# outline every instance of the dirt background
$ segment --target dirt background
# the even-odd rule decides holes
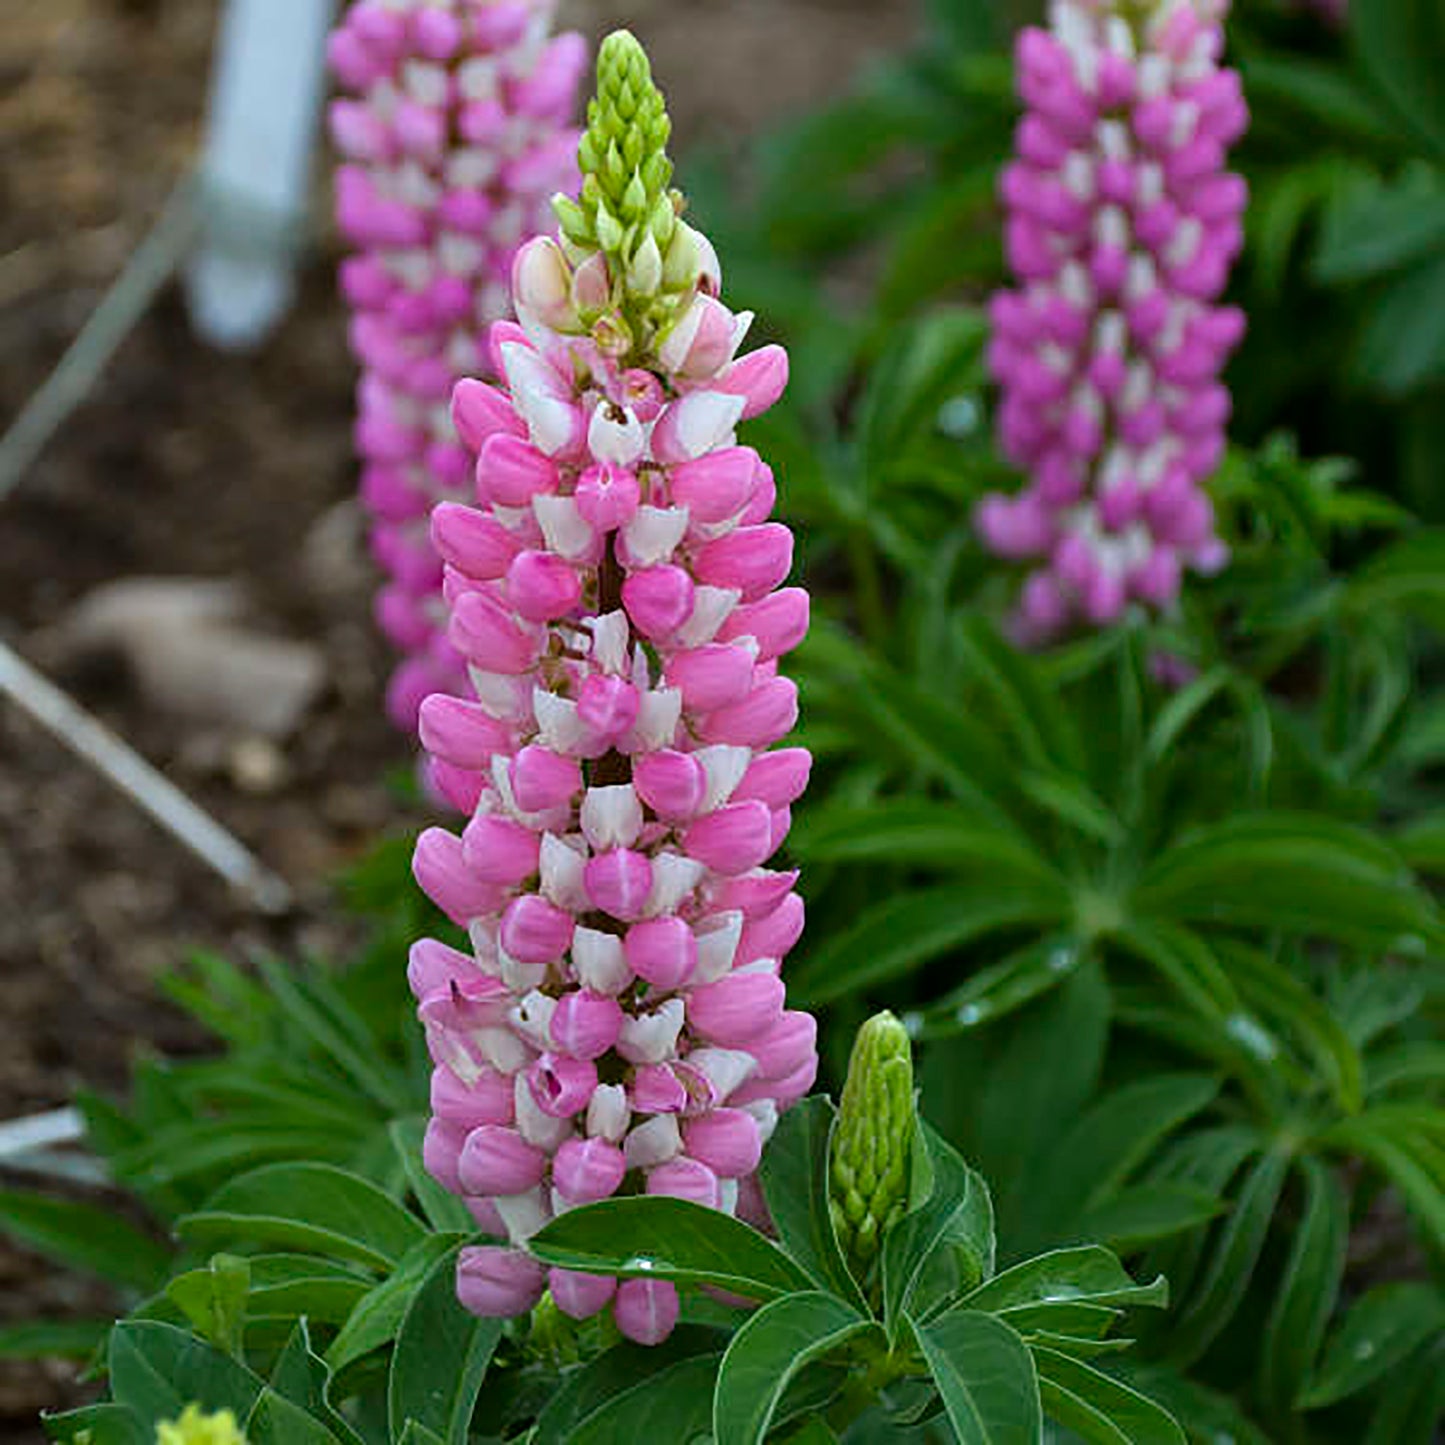
[[[201,1041],[156,997],[153,978],[200,946],[242,957],[264,948],[342,950],[347,940],[327,882],[382,830],[416,825],[386,778],[407,766],[407,751],[382,720],[378,701],[389,658],[368,624],[371,575],[360,540],[348,439],[351,373],[331,277],[336,258],[318,175],[316,240],[306,260],[299,303],[277,336],[256,356],[222,357],[193,340],[178,293],[168,290],[123,348],[95,391],[0,508],[0,638],[36,662],[146,754],[299,889],[301,907],[281,924],[265,920],[8,703],[0,712],[0,1120],[58,1105],[80,1084],[119,1090],[139,1049],[193,1050]],[[7,425],[59,357],[155,217],[195,148],[218,0],[4,0],[0,39],[0,429]],[[55,646],[56,628],[80,596],[111,579],[148,575],[237,579],[249,592],[262,629],[321,645],[328,688],[302,729],[279,749],[229,731],[186,723],[149,706],[123,668],[75,660]],[[673,102],[679,145],[741,134],[840,91],[859,67],[912,34],[912,6],[900,0],[633,0],[564,2],[564,19],[591,33],[625,23],[642,35]],[[29,1318],[110,1312],[113,1300],[0,1242],[0,1329]],[[0,1441],[39,1441],[36,1412],[68,1395],[69,1367],[0,1361]]]

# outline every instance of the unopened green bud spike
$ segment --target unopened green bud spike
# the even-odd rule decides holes
[[[882,1012],[869,1019],[857,1034],[844,1087],[832,1149],[832,1213],[840,1244],[859,1277],[866,1276],[878,1252],[884,1231],[904,1213],[907,1201],[910,1153],[914,1133],[915,1107],[911,1049],[906,1029],[892,1013]]]

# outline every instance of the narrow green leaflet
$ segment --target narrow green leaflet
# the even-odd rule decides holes
[[[148,1290],[164,1277],[172,1256],[165,1247],[118,1216],[113,1210],[21,1191],[0,1191],[0,1232],[66,1266],[94,1274],[122,1286]]]
[[[767,1299],[811,1286],[807,1274],[764,1236],[731,1216],[685,1201],[655,1195],[610,1200],[566,1212],[553,1220],[528,1242],[531,1253],[546,1265],[622,1277],[653,1277],[712,1284],[752,1298]]]
[[[246,1419],[264,1387],[263,1381],[243,1365],[184,1330],[159,1322],[130,1320],[119,1323],[112,1332],[108,1360],[111,1389],[116,1402],[129,1408],[153,1430],[157,1421],[177,1418],[187,1403],[196,1402],[211,1412],[229,1408],[240,1420]]]
[[[325,1164],[282,1163],[262,1167],[227,1183],[206,1201],[205,1209],[179,1219],[176,1228],[183,1238],[198,1243],[240,1241],[275,1244],[354,1260],[380,1270],[390,1268],[426,1233],[422,1224],[380,1189],[359,1176]]]
[[[1403,1282],[1376,1286],[1354,1303],[1334,1337],[1330,1340],[1318,1370],[1298,1403],[1305,1410],[1324,1407],[1356,1394],[1395,1369],[1418,1346],[1445,1331],[1445,1293],[1424,1283]]]
[[[393,1352],[388,1387],[388,1415],[394,1439],[411,1419],[434,1431],[448,1445],[466,1445],[468,1429],[485,1374],[503,1331],[503,1321],[477,1318],[464,1310],[457,1299],[455,1275],[458,1245],[435,1262],[410,1301]]]
[[[69,1412],[42,1416],[42,1425],[48,1439],[66,1445],[154,1445],[155,1432],[153,1427],[148,1428],[134,1412],[118,1404],[89,1405]]]
[[[1087,1364],[1055,1350],[1041,1347],[1033,1349],[1044,1408],[1049,1417],[1093,1445],[1185,1445],[1185,1434],[1167,1412],[1145,1396]]]
[[[853,1307],[834,1296],[818,1291],[807,1291],[779,1298],[753,1314],[735,1335],[724,1356],[718,1377],[713,1416],[713,1431],[717,1445],[761,1445],[788,1384],[805,1365],[824,1358],[876,1326]]]
[[[246,1312],[251,1319],[309,1319],[314,1323],[342,1325],[363,1296],[372,1288],[372,1278],[359,1274],[355,1268],[309,1255],[265,1254],[249,1257],[251,1283]]]
[[[983,880],[920,890],[896,896],[866,910],[854,924],[822,944],[792,976],[803,1004],[816,1005],[884,984],[918,966],[999,929],[1024,924],[1053,924],[1062,920],[1069,902],[1062,887]]]
[[[834,1229],[829,1200],[830,1143],[835,1117],[834,1107],[825,1096],[817,1095],[804,1099],[782,1117],[761,1162],[760,1179],[774,1225],[785,1251],[810,1274],[814,1284],[838,1294],[863,1311],[867,1305],[843,1258]]]
[[[1290,1254],[1265,1330],[1260,1359],[1259,1393],[1280,1420],[1287,1417],[1312,1370],[1337,1299],[1344,1271],[1349,1231],[1349,1203],[1343,1188],[1327,1165],[1315,1158],[1303,1158],[1297,1167],[1306,1187],[1303,1215],[1295,1232]]]
[[[322,1421],[268,1387],[263,1390],[250,1415],[244,1422],[244,1433],[248,1445],[340,1445],[338,1438]]]
[[[665,1343],[653,1348],[624,1343],[609,1350],[568,1375],[542,1411],[528,1445],[634,1445],[645,1437],[636,1425],[642,1410],[656,1410],[655,1419],[663,1428],[655,1436],[656,1443],[687,1440],[710,1427],[714,1385],[725,1337],[710,1329],[682,1325]]]
[[[960,1445],[1040,1445],[1043,1425],[1038,1379],[1028,1347],[1014,1330],[993,1316],[961,1308],[915,1330]]]
[[[269,1385],[270,1389],[324,1423],[345,1445],[361,1445],[361,1440],[351,1425],[332,1407],[330,1397],[331,1374],[325,1363],[312,1349],[307,1321],[298,1321],[272,1369]]]
[[[463,1241],[454,1235],[430,1235],[422,1238],[402,1259],[393,1273],[371,1290],[356,1306],[326,1353],[327,1365],[337,1371],[395,1338],[416,1293],[430,1274],[437,1261],[458,1249]]]
[[[958,1035],[992,1023],[1026,1005],[1070,977],[1091,954],[1072,934],[1057,934],[1028,944],[1005,958],[972,974],[965,983],[907,1021],[915,1038],[927,1041]]]
[[[1209,1262],[1185,1309],[1171,1325],[1169,1348],[1170,1357],[1185,1364],[1197,1358],[1230,1323],[1249,1286],[1279,1200],[1290,1162],[1285,1154],[1271,1151],[1258,1159],[1247,1174],[1227,1219],[1219,1227]]]
[[[168,1298],[182,1310],[196,1332],[223,1352],[239,1357],[250,1284],[250,1269],[247,1260],[233,1256],[218,1255],[213,1257],[207,1268],[188,1272],[170,1281],[165,1292]]]
[[[887,1231],[883,1240],[882,1263],[884,1317],[891,1339],[899,1339],[908,1303],[932,1255],[944,1246],[964,1248],[972,1258],[974,1278],[987,1277],[993,1266],[994,1243],[992,1209],[985,1183],[950,1146],[925,1124],[919,1138],[926,1140],[934,1177],[933,1187],[925,1199]]]
[[[1056,1250],[1013,1266],[977,1288],[962,1301],[968,1309],[998,1313],[1046,1305],[1143,1306],[1165,1306],[1168,1301],[1167,1284],[1162,1277],[1145,1286],[1135,1282],[1112,1252],[1096,1244]]]
[[[47,1358],[87,1359],[104,1339],[112,1324],[110,1318],[69,1321],[41,1321],[0,1329],[0,1360],[35,1360]]]
[[[1186,1185],[1158,1183],[1144,1183],[1124,1189],[1105,1201],[1089,1208],[1079,1215],[1078,1234],[1103,1241],[1116,1250],[1129,1253],[1144,1244],[1185,1232],[1207,1223],[1223,1211],[1224,1204],[1210,1191]]]

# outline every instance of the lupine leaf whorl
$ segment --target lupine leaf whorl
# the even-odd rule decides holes
[[[907,1197],[909,1164],[915,1117],[914,1084],[911,1048],[905,1028],[893,1014],[883,1011],[867,1021],[857,1034],[844,1087],[832,1149],[832,1210],[839,1239],[851,1263],[865,1274],[878,1251],[883,1231],[905,1212]]]

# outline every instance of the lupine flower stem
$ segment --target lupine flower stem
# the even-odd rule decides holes
[[[413,948],[409,973],[436,1066],[425,1162],[435,1178],[465,1199],[481,1227],[507,1242],[462,1252],[458,1295],[478,1315],[507,1316],[532,1308],[546,1288],[562,1314],[581,1320],[609,1310],[624,1336],[654,1344],[671,1332],[679,1304],[672,1284],[544,1270],[525,1253],[526,1240],[557,1212],[619,1193],[662,1193],[763,1220],[755,1169],[779,1113],[808,1090],[816,1073],[815,1020],[786,1008],[780,969],[804,922],[793,873],[768,870],[810,770],[806,751],[776,747],[796,719],[796,691],[777,666],[807,631],[807,593],[781,586],[792,564],[792,535],[769,517],[776,497],[771,470],[733,432],[775,402],[786,381],[786,355],[775,346],[736,356],[748,324],[719,301],[721,274],[711,244],[684,221],[665,148],[670,125],[640,45],[621,31],[602,45],[576,200],[558,198],[559,236],[525,244],[512,270],[517,322],[493,326],[488,348],[501,384],[463,380],[452,397],[457,431],[475,460],[476,507],[444,502],[432,514],[452,643],[466,662],[475,700],[434,695],[420,707],[420,732],[440,788],[471,819],[460,838],[436,828],[419,839],[414,868],[423,889],[470,934],[469,953],[426,939]]]
[[[1025,28],[1017,45],[1018,88],[1028,110],[1017,131],[1017,158],[1003,173],[1001,190],[1008,212],[1007,253],[1021,286],[994,297],[989,362],[1003,390],[998,430],[1005,453],[1029,475],[1019,496],[987,496],[977,511],[978,530],[996,555],[1036,563],[1024,583],[1014,628],[1025,645],[1046,642],[1076,624],[1109,625],[1131,604],[1167,611],[1176,602],[1185,570],[1210,574],[1227,561],[1204,485],[1222,457],[1231,397],[1217,375],[1244,331],[1242,312],[1215,304],[1241,245],[1245,182],[1224,170],[1225,149],[1245,130],[1247,115],[1237,74],[1220,66],[1226,0],[1051,0],[1049,29]]]

